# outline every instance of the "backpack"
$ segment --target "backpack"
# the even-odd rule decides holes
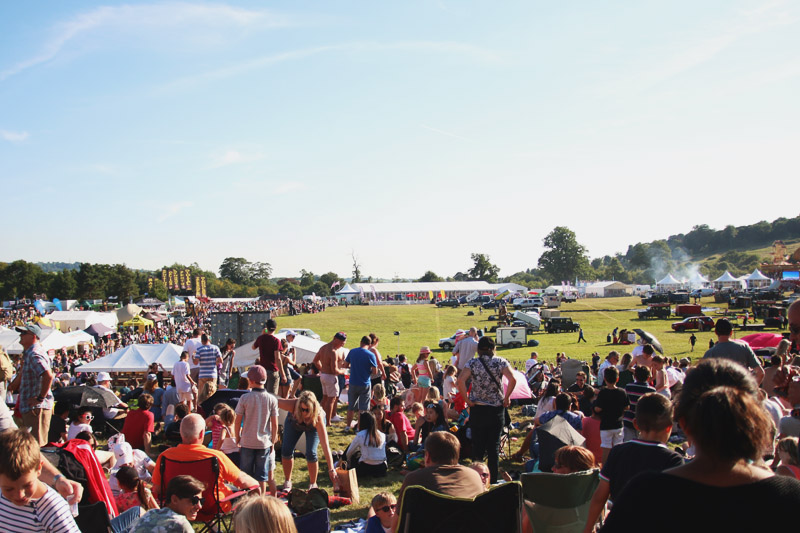
[[[15,369],[9,357],[5,351],[1,346],[0,349],[0,382],[4,382],[10,380],[15,373]]]
[[[401,381],[406,389],[411,389],[411,383],[412,379],[410,369],[408,363],[402,363],[399,365],[401,376]]]
[[[319,509],[327,508],[329,505],[329,498],[327,492],[322,489],[317,488],[313,488],[306,491],[293,487],[288,497],[288,504],[291,510],[299,516],[312,512]]]

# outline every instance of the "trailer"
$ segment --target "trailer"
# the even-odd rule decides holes
[[[496,345],[511,348],[518,348],[527,345],[527,333],[525,327],[506,326],[504,327],[498,327],[496,331]]]
[[[541,323],[540,315],[534,312],[516,311],[513,315],[514,321],[511,325],[516,326],[524,326],[529,334],[540,329]]]

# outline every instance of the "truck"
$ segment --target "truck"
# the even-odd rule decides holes
[[[561,299],[558,294],[549,294],[543,296],[544,302],[544,306],[547,308],[559,308],[561,304]]]
[[[580,323],[574,322],[571,317],[554,317],[547,321],[545,327],[545,331],[548,333],[575,332],[580,329]]]
[[[527,333],[525,327],[506,326],[497,328],[496,333],[496,345],[511,348],[518,348],[527,345]]]
[[[694,304],[678,304],[675,308],[675,315],[685,318],[691,316],[698,316],[703,315],[702,310],[702,306]]]
[[[669,318],[671,315],[671,304],[667,303],[655,303],[649,305],[647,309],[637,311],[639,319],[662,318]]]

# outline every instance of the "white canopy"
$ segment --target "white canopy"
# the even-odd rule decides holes
[[[351,295],[360,294],[359,290],[355,289],[348,283],[342,288],[335,293],[338,295]]]
[[[9,329],[0,332],[0,345],[7,353],[16,354],[21,353],[23,349],[19,342],[20,334],[14,330]]]
[[[678,286],[682,283],[674,277],[670,272],[666,277],[656,283],[657,286],[671,286],[673,285]]]
[[[135,344],[127,346],[110,354],[84,365],[75,368],[76,372],[146,372],[152,363],[159,363],[169,372],[179,359],[183,348],[174,344],[168,343],[166,344]]]
[[[313,339],[304,335],[297,335],[292,345],[295,349],[298,364],[304,364],[311,363],[319,349],[326,343],[320,340]],[[237,368],[245,368],[255,364],[259,357],[259,350],[252,347],[254,340],[240,346],[236,347],[235,352],[234,366]],[[281,339],[285,338],[285,333],[278,333],[275,336]],[[346,353],[350,350],[345,350]]]
[[[748,281],[766,281],[770,280],[770,278],[762,274],[759,269],[756,268],[746,279]]]
[[[101,323],[111,328],[116,328],[118,321],[115,313],[103,313],[92,311],[55,311],[46,317],[52,321],[58,321],[61,331],[65,332],[73,330],[82,330],[96,323]]]
[[[77,347],[80,342],[55,329],[43,328],[41,337],[39,340],[41,346],[44,351],[57,350]],[[3,332],[0,336],[0,340],[8,354],[20,354],[24,350],[19,342],[19,333],[13,330],[8,332]]]
[[[718,278],[713,281],[716,282],[735,282],[739,281],[739,278],[733,276],[730,272],[726,270],[724,274]]]
[[[688,282],[693,286],[705,284],[709,283],[709,280],[705,277],[698,271],[695,271],[689,279]]]
[[[73,331],[65,334],[65,336],[74,341],[78,344],[93,344],[96,342],[95,338],[91,335],[83,331]]]

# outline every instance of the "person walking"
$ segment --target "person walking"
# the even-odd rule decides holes
[[[690,342],[691,347],[690,351],[693,352],[697,339],[697,338],[694,333],[692,333],[689,340]]]
[[[587,343],[586,339],[585,339],[583,330],[581,327],[579,330],[579,337],[577,342],[579,343],[582,341],[585,343]]]
[[[210,343],[210,339],[207,334],[202,334],[201,339],[202,345],[196,351],[193,362],[198,365],[199,371],[198,390],[198,405],[203,402],[215,393],[217,389],[218,366],[222,365],[222,355],[218,346]]]
[[[510,395],[516,385],[516,378],[508,361],[495,355],[495,341],[485,336],[478,341],[477,357],[467,362],[459,376],[457,387],[470,409],[470,425],[472,430],[473,460],[481,460],[488,454],[488,464],[492,483],[496,482],[498,477],[500,440],[502,429],[505,424],[506,409],[510,404]],[[508,382],[504,392],[501,379],[504,375]],[[471,389],[467,392],[467,381],[472,379]]]
[[[351,428],[351,424],[356,412],[364,413],[368,411],[371,394],[371,381],[370,377],[373,370],[377,369],[378,364],[374,353],[369,348],[371,341],[370,337],[365,335],[360,342],[360,347],[350,350],[345,360],[350,369],[350,379],[348,393],[347,428]]]

